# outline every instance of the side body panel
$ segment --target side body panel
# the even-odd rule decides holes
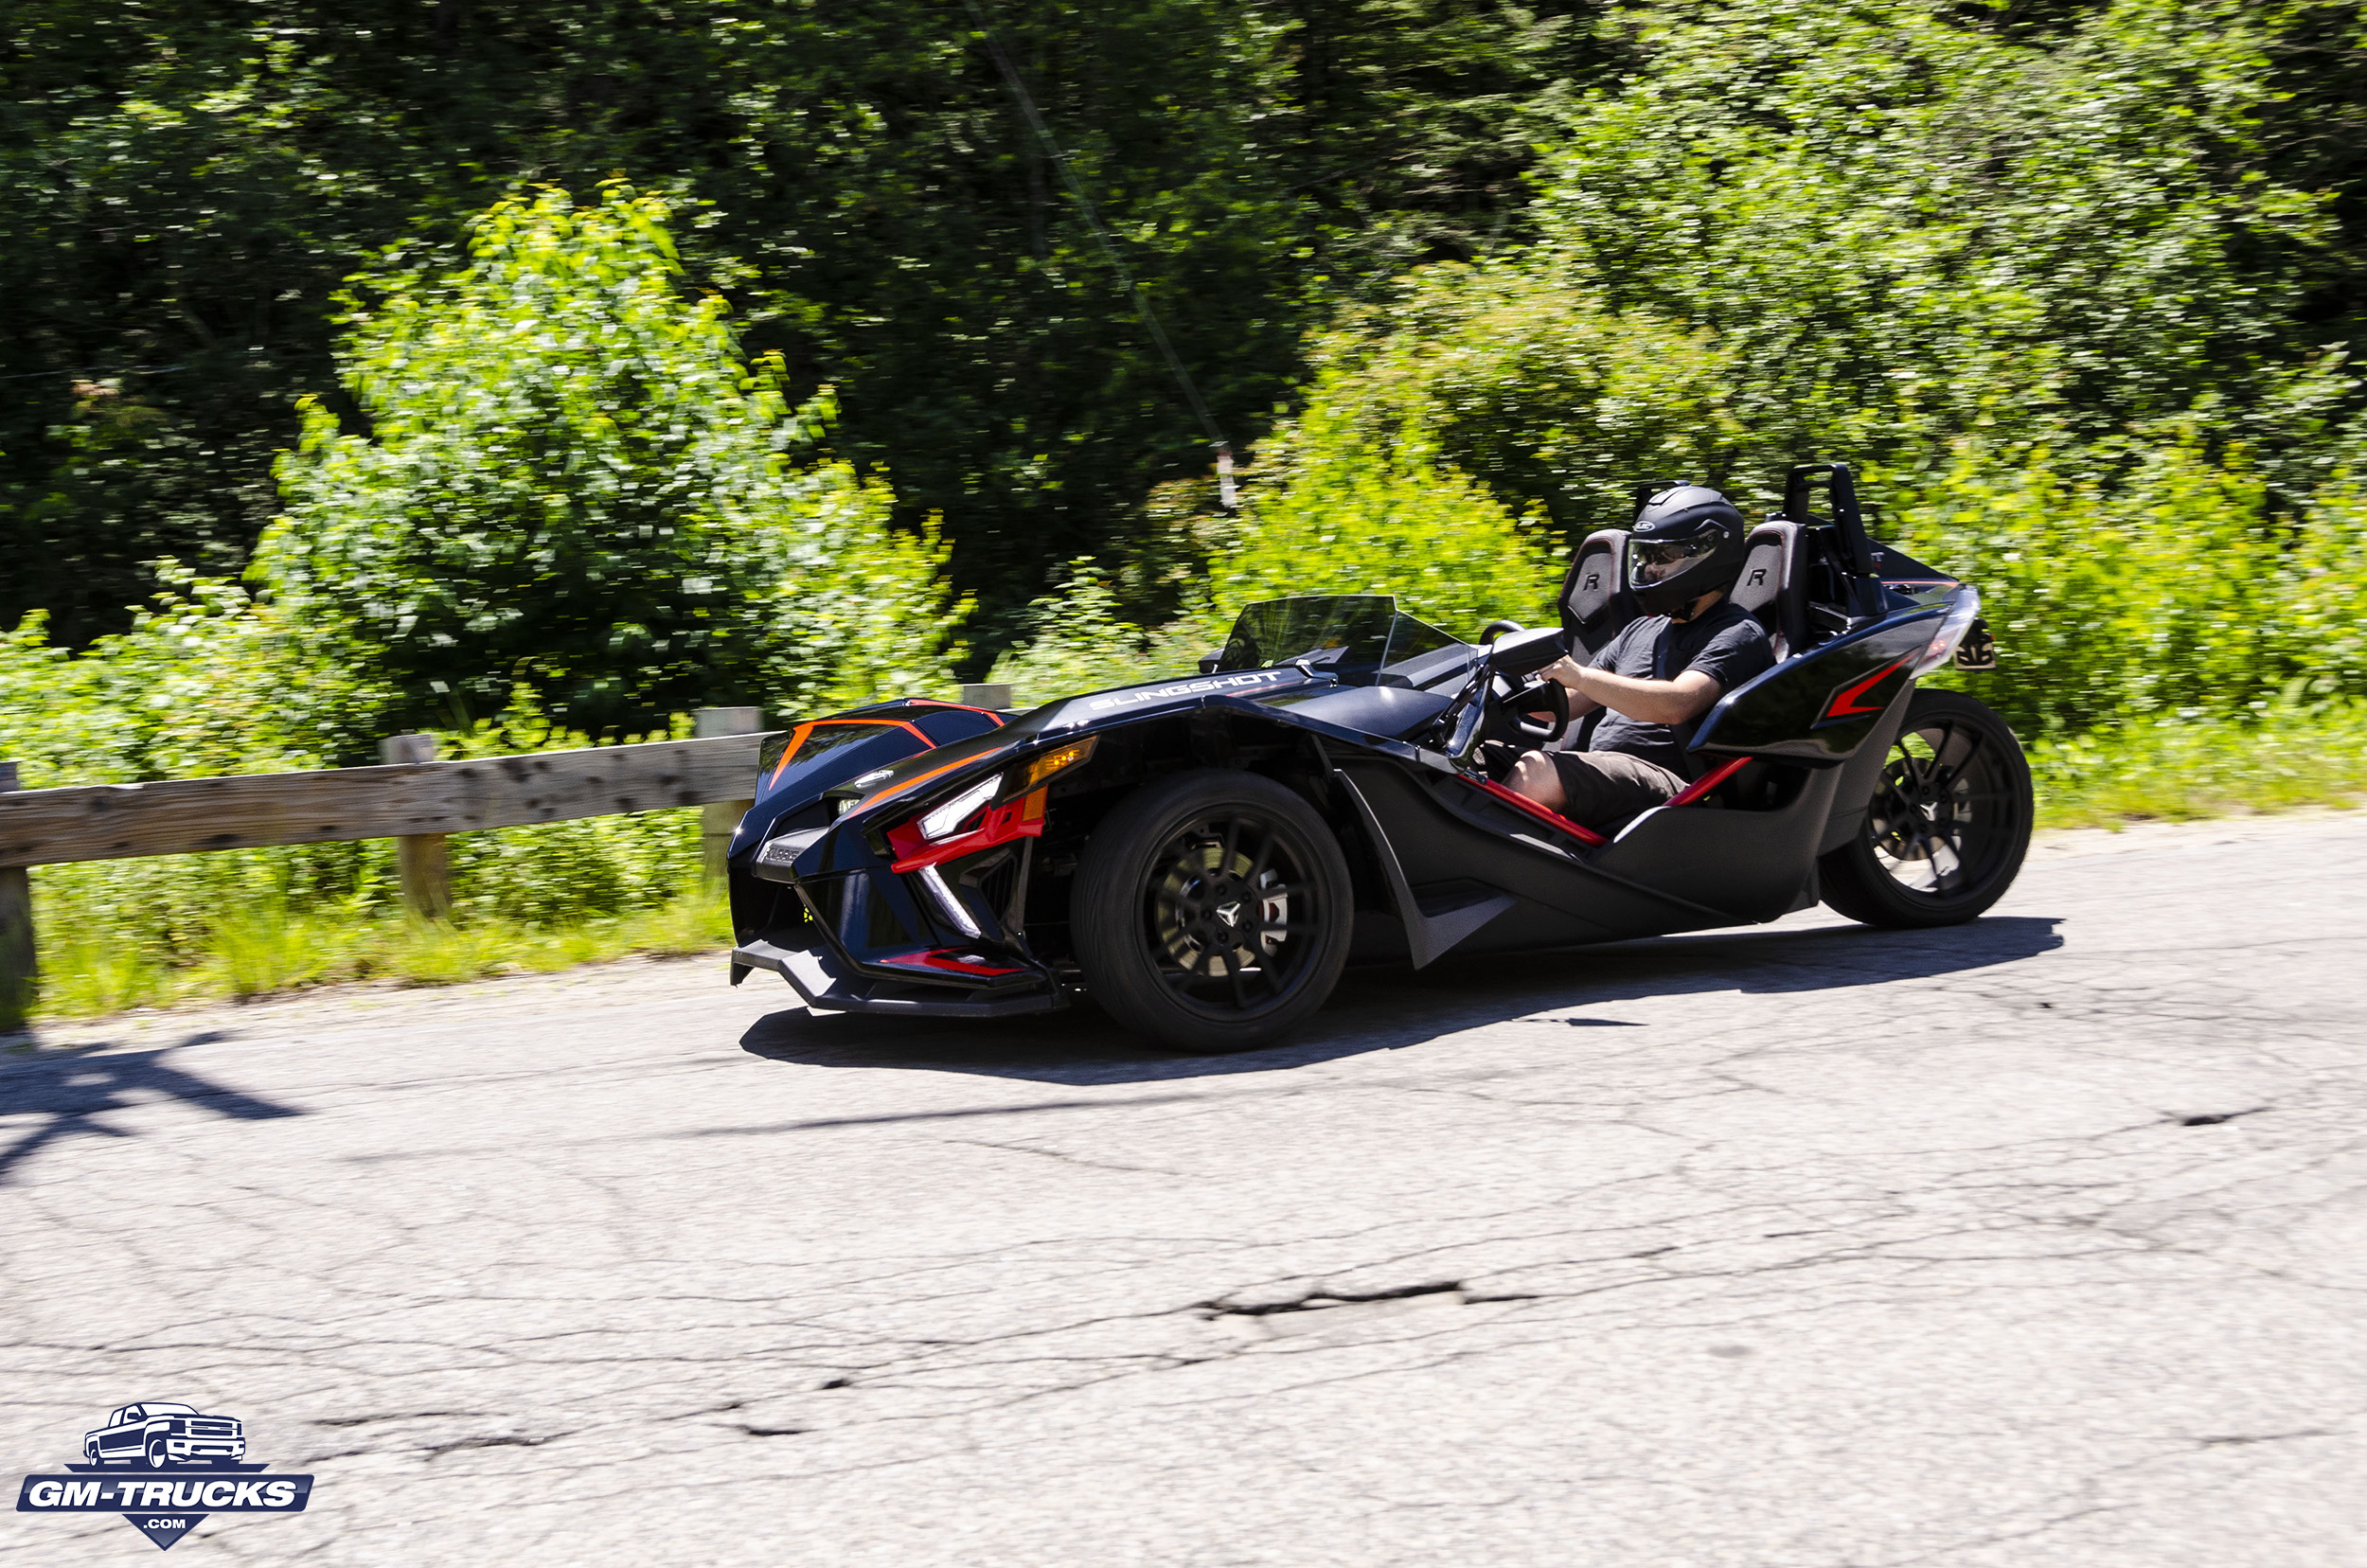
[[[1812,766],[1830,766],[1845,761],[1871,738],[1890,704],[1913,684],[1913,668],[1927,647],[1943,612],[1919,610],[1849,634],[1773,668],[1722,697],[1698,729],[1692,749],[1718,756],[1751,756],[1784,758]]]

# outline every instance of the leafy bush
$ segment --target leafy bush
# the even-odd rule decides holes
[[[379,675],[395,699],[390,722],[470,722],[525,691],[570,728],[617,735],[701,703],[839,704],[943,679],[944,607],[935,543],[888,529],[889,496],[839,462],[794,466],[787,455],[829,416],[827,399],[792,412],[777,358],[744,362],[720,297],[688,298],[661,201],[614,187],[587,207],[554,190],[498,204],[476,222],[470,266],[453,276],[393,267],[364,283],[339,364],[367,433],[346,433],[323,401],[307,401],[301,446],[279,465],[289,512],[264,535],[254,570],[290,621],[336,627],[334,663]]]
[[[2125,722],[2251,716],[2277,705],[2367,694],[2367,498],[2348,484],[2329,485],[2299,517],[2274,514],[2263,478],[2239,460],[2216,466],[2191,442],[2145,451],[2134,474],[2113,485],[2067,473],[2049,453],[2004,464],[1967,442],[1945,472],[1887,484],[1909,552],[1973,580],[2001,650],[1997,671],[1953,680],[2002,709],[2027,734],[2084,731]]]

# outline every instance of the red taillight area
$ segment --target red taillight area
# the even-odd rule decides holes
[[[1043,832],[1046,790],[1041,789],[1002,805],[986,807],[972,829],[934,843],[924,838],[917,817],[889,829],[886,836],[895,857],[892,871],[905,873],[962,858],[1023,838],[1039,836]]]
[[[1027,972],[1018,967],[995,964],[977,953],[955,949],[932,949],[887,955],[866,960],[876,966],[981,978],[997,978]]]
[[[1836,689],[1829,697],[1819,722],[1878,715],[1886,704],[1882,703],[1868,704],[1865,700],[1873,688],[1914,661],[1918,654],[1909,654],[1888,663],[1856,682]]]
[[[1539,803],[1520,794],[1499,782],[1459,775],[1496,798],[1546,825],[1591,846],[1598,846],[1609,842],[1604,836],[1566,818]]]

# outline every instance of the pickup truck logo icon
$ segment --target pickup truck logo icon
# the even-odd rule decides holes
[[[97,1465],[133,1464],[158,1470],[187,1464],[229,1465],[244,1457],[245,1448],[242,1423],[235,1417],[205,1416],[187,1404],[166,1402],[130,1404],[110,1412],[103,1425],[84,1434],[83,1458]]]
[[[161,1549],[168,1549],[211,1514],[285,1514],[304,1511],[314,1481],[311,1475],[265,1474],[265,1465],[247,1462],[244,1424],[239,1417],[206,1413],[188,1403],[151,1400],[116,1407],[81,1438],[82,1464],[67,1465],[63,1473],[26,1475],[19,1488],[18,1513],[119,1512]]]

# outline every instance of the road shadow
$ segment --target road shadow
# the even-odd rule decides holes
[[[32,1126],[0,1148],[0,1185],[6,1185],[15,1167],[51,1143],[80,1134],[122,1139],[135,1134],[98,1119],[106,1114],[160,1098],[181,1100],[236,1119],[260,1120],[303,1114],[300,1110],[210,1081],[168,1059],[225,1037],[209,1032],[194,1035],[175,1044],[143,1051],[96,1052],[18,1060],[0,1060],[0,1117],[37,1117]]]
[[[740,1039],[744,1051],[772,1060],[813,1066],[959,1073],[1070,1085],[1169,1081],[1286,1069],[1377,1051],[1401,1049],[1488,1024],[1568,1007],[1575,1026],[1617,1027],[1637,1023],[1603,1010],[1644,998],[1713,991],[1793,995],[1960,973],[2020,961],[2061,947],[2057,917],[2001,917],[1932,932],[1889,932],[1850,925],[1713,933],[1519,954],[1450,955],[1419,972],[1398,965],[1352,968],[1311,1026],[1284,1044],[1235,1056],[1188,1056],[1162,1049],[1119,1027],[1089,1004],[1056,1014],[995,1022],[883,1018],[788,1009],[759,1019]]]

